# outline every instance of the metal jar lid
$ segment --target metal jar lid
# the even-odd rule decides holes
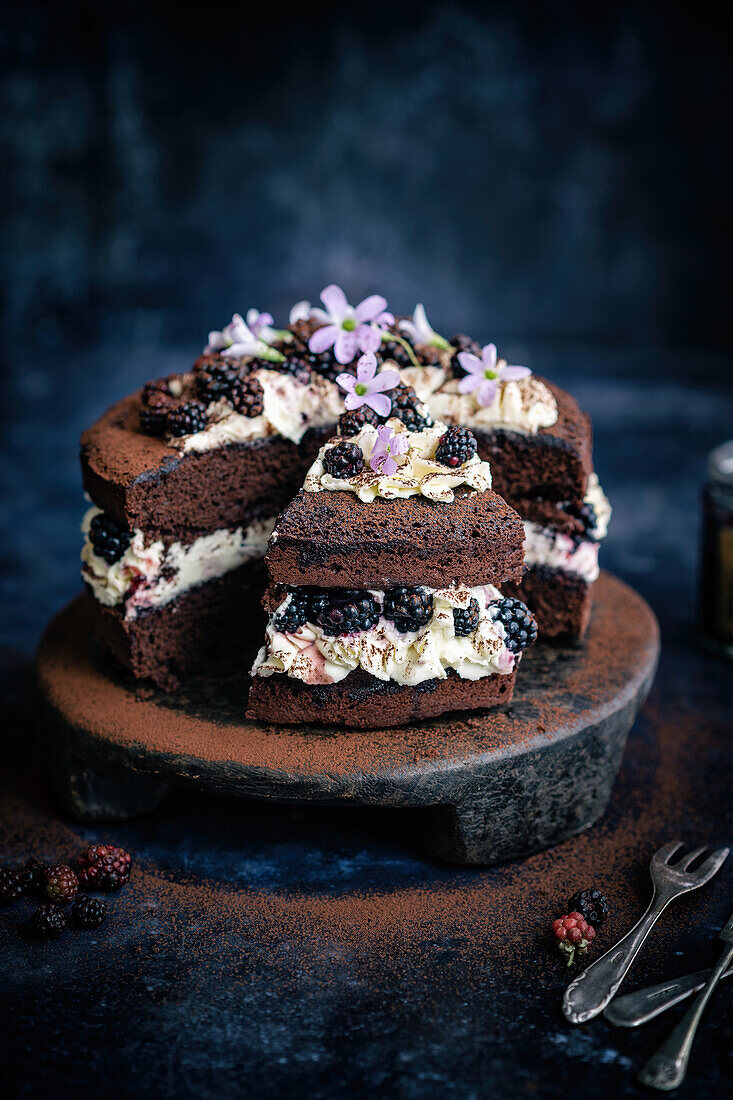
[[[733,439],[717,447],[709,454],[707,468],[707,476],[710,486],[733,491]]]

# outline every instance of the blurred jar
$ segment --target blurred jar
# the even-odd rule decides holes
[[[712,451],[708,458],[707,479],[703,492],[703,519],[699,598],[700,623],[705,643],[717,651],[733,658],[733,439]]]

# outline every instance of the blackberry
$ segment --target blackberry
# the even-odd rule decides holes
[[[369,629],[378,623],[379,616],[379,607],[377,601],[366,591],[343,589],[337,589],[330,591],[325,591],[312,597],[312,604],[315,622],[323,629],[326,634],[336,636],[361,632]]]
[[[537,623],[525,604],[520,600],[513,598],[504,598],[489,605],[492,618],[501,622],[505,630],[505,644],[510,651],[516,653],[520,652],[532,645],[535,641],[537,636]]]
[[[331,381],[335,381],[336,377],[342,373],[355,373],[352,371],[347,371],[347,368],[336,360],[332,349],[328,349],[327,351],[319,354],[308,351],[304,354],[304,359],[313,371],[325,378]]]
[[[139,412],[139,422],[140,428],[146,435],[161,436],[168,430],[168,418],[170,413],[175,407],[175,403],[171,397],[163,393],[153,392],[145,403],[141,405]]]
[[[23,885],[20,872],[14,869],[6,868],[0,868],[0,905],[8,905],[12,903],[23,895]]]
[[[42,865],[36,860],[30,857],[19,871],[23,892],[27,896],[40,896],[43,891],[45,883]]]
[[[325,470],[333,477],[339,479],[348,479],[356,476],[364,469],[364,458],[360,447],[355,443],[343,441],[325,451],[323,461]]]
[[[383,613],[385,617],[393,622],[397,630],[403,634],[417,630],[428,623],[432,617],[433,611],[433,595],[421,587],[397,586],[387,591],[385,595]]]
[[[148,404],[153,396],[162,396],[171,397],[173,393],[170,383],[170,376],[149,381],[142,387],[141,397],[144,404]]]
[[[68,865],[51,865],[43,869],[44,885],[44,892],[49,901],[55,904],[66,904],[74,899],[78,891],[79,881],[75,872]]]
[[[248,377],[241,380],[229,395],[228,400],[235,410],[246,417],[253,418],[262,414],[264,407],[264,391],[258,379],[254,377]]]
[[[63,909],[57,905],[49,904],[43,904],[35,911],[30,920],[30,930],[32,935],[39,940],[52,940],[58,938],[63,932],[67,925],[67,918]]]
[[[91,521],[89,529],[89,537],[96,555],[102,558],[107,564],[111,565],[120,560],[130,544],[132,534],[130,530],[119,525],[106,513],[98,513]]]
[[[395,417],[404,423],[408,431],[417,432],[432,426],[433,422],[429,414],[423,416],[419,411],[421,405],[413,388],[405,385],[401,384],[388,392],[392,405],[389,417]]]
[[[370,406],[362,405],[358,409],[344,412],[339,418],[338,425],[338,434],[345,437],[350,437],[358,434],[362,427],[367,423],[376,426],[380,423],[379,417]]]
[[[91,845],[80,854],[77,860],[79,882],[86,889],[98,890],[104,892],[111,892],[119,889],[129,881],[132,861],[130,855],[121,848],[111,845]]]
[[[435,454],[435,460],[450,467],[458,467],[470,460],[477,452],[477,441],[470,430],[460,427],[449,427],[440,439]]]
[[[573,540],[576,545],[585,540],[592,541],[598,541],[593,534],[597,524],[597,518],[594,506],[588,502],[583,502],[579,507],[574,504],[562,504],[558,506],[568,514],[578,519],[582,525],[582,533],[573,535]]]
[[[72,922],[77,928],[92,929],[100,927],[107,915],[107,903],[103,900],[90,897],[86,895],[81,895],[73,902],[70,913]]]
[[[286,608],[275,615],[273,623],[276,630],[285,633],[292,633],[307,622],[310,614],[310,601],[309,592],[291,588],[289,592],[291,598]]]
[[[597,928],[601,926],[610,913],[610,909],[608,901],[604,894],[598,889],[588,889],[575,893],[568,901],[568,911],[578,911],[589,924]]]
[[[551,926],[559,949],[566,957],[568,968],[572,965],[577,955],[585,955],[591,946],[596,935],[595,930],[583,916],[580,912],[573,911],[561,918],[556,919]]]
[[[454,631],[456,636],[467,636],[473,633],[478,626],[480,618],[480,610],[478,602],[475,598],[471,598],[468,609],[453,609]]]
[[[470,337],[464,334],[458,334],[450,340],[451,345],[457,349],[451,360],[451,367],[455,378],[459,379],[465,376],[467,373],[460,363],[458,356],[460,352],[465,351],[475,355],[479,358],[481,357],[481,346]]]
[[[415,366],[405,348],[396,341],[388,340],[382,342],[381,346],[378,353],[383,362],[388,359],[394,361],[398,367],[407,368]]]
[[[222,398],[227,398],[240,381],[242,377],[241,365],[237,362],[217,356],[215,357],[205,357],[198,361],[194,372],[196,393],[200,401],[207,405]]]
[[[172,408],[168,414],[168,430],[172,436],[179,437],[194,434],[204,429],[208,422],[207,410],[204,404],[195,400],[188,400]]]

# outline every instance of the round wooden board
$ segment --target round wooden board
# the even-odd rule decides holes
[[[53,781],[67,811],[87,821],[129,816],[155,807],[171,784],[192,785],[238,795],[282,801],[340,802],[420,808],[426,849],[435,856],[462,863],[491,863],[546,847],[590,825],[605,811],[632,723],[651,686],[659,655],[659,629],[651,609],[635,591],[605,572],[596,584],[593,617],[583,646],[537,646],[522,658],[513,703],[493,710],[450,714],[397,729],[363,731],[310,726],[269,726],[244,719],[250,657],[192,679],[179,692],[167,693],[140,683],[101,660],[93,646],[82,599],[75,600],[50,623],[40,645],[37,666],[43,745],[49,755]]]

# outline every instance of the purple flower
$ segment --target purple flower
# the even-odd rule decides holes
[[[254,331],[239,314],[234,314],[231,322],[220,331],[211,331],[204,352],[206,354],[220,352],[228,358],[235,357],[250,357],[254,356],[272,361],[282,361],[285,357],[266,342],[270,333],[275,335],[274,331],[269,329],[267,319],[272,320],[269,314],[260,314],[256,311],[248,311],[248,321],[254,312],[256,322],[260,322],[258,330]]]
[[[497,350],[494,344],[483,346],[481,359],[469,352],[459,352],[458,357],[461,366],[467,371],[467,375],[458,382],[458,391],[465,394],[475,391],[478,404],[483,407],[490,406],[495,399],[499,383],[519,380],[530,376],[532,372],[529,368],[509,365],[502,361],[497,362]]]
[[[273,317],[269,312],[262,313],[253,308],[247,311],[246,318],[247,327],[254,333],[256,337],[270,343],[276,334],[273,328],[274,321]]]
[[[374,445],[369,461],[370,466],[375,473],[390,476],[396,472],[398,465],[393,456],[405,454],[408,449],[407,433],[395,433],[389,425],[384,425],[377,428],[378,441]]]
[[[353,361],[358,352],[375,352],[381,344],[381,328],[394,322],[392,314],[386,312],[386,300],[378,295],[369,296],[355,307],[350,306],[341,287],[331,284],[320,295],[326,309],[310,308],[310,316],[321,322],[322,326],[315,331],[309,341],[309,349],[318,355],[333,346],[336,360],[344,365]],[[298,303],[300,308],[308,303]]]
[[[348,373],[343,373],[336,377],[337,384],[347,392],[344,403],[347,410],[354,410],[365,404],[372,408],[378,416],[387,417],[391,409],[391,399],[385,395],[385,391],[392,389],[400,383],[400,377],[397,371],[390,368],[383,369],[377,376],[377,361],[373,352],[367,352],[358,359],[356,377]]]
[[[411,321],[407,319],[400,321],[399,326],[400,330],[406,334],[413,344],[418,345],[423,344],[450,350],[451,346],[448,341],[433,330],[427,318],[424,306],[419,302],[415,307]]]

